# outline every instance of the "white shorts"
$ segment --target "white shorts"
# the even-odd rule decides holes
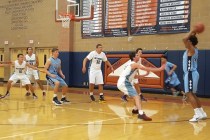
[[[118,82],[117,84],[117,88],[122,92],[127,95],[132,96],[130,97],[137,96],[138,95],[135,88],[131,82]]]
[[[26,71],[26,74],[29,79],[31,82],[36,82],[33,80],[39,80],[39,74],[37,70],[32,70],[30,71]]]
[[[101,70],[96,70],[98,71],[93,70],[95,71],[91,70],[89,72],[89,83],[92,84],[99,85],[100,84],[104,84],[103,79],[103,75]]]
[[[26,76],[28,75],[23,74],[19,75],[21,74],[13,74],[10,78],[9,80],[14,82],[11,83],[14,84],[15,84],[19,79],[23,86],[24,85],[31,84],[31,83],[28,77]]]

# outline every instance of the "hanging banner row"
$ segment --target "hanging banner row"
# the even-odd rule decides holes
[[[93,0],[94,10],[94,19],[90,20],[86,20],[82,21],[82,38],[108,37],[118,37],[132,35],[160,34],[188,32],[190,29],[190,18],[191,0]],[[90,5],[89,0],[82,0],[82,16],[86,16],[90,15]]]

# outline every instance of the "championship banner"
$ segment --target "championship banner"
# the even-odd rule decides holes
[[[116,86],[119,76],[130,61],[128,54],[107,54],[108,61],[109,60],[116,60],[112,65],[115,70],[114,73],[112,73],[110,67],[109,69],[108,65],[105,65],[105,69],[104,84],[107,85]],[[149,75],[146,76],[139,79],[140,86],[144,88],[155,88],[162,89],[164,86],[164,71],[160,71],[162,72],[150,72]],[[162,52],[161,54],[142,54],[141,59],[142,66],[143,65],[147,67],[154,67],[152,68],[160,67],[161,65],[161,59],[159,59],[163,56]],[[140,75],[147,73],[145,72],[147,71],[139,70]],[[158,64],[154,63],[148,59],[154,60],[160,64]]]

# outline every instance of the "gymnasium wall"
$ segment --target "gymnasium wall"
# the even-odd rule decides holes
[[[108,37],[89,39],[81,39],[81,22],[71,22],[70,30],[61,28],[61,22],[55,22],[55,0],[0,0],[0,15],[1,19],[0,34],[0,49],[3,50],[4,61],[11,61],[11,49],[18,48],[20,50],[30,46],[37,50],[37,48],[48,49],[53,47],[57,47],[61,50],[60,57],[63,62],[63,70],[66,76],[66,81],[69,86],[83,86],[85,81],[87,80],[87,75],[82,75],[81,70],[82,61],[89,51],[94,50],[97,43],[103,43],[104,49],[107,53],[112,52],[122,52],[134,50],[139,46],[145,50],[168,50],[168,59],[178,65],[177,73],[182,80],[182,72],[181,61],[184,47],[181,41],[185,33],[175,34],[149,35],[133,36],[131,41],[128,41],[128,37]],[[199,35],[199,43],[198,47],[201,51],[199,61],[199,68],[201,76],[199,87],[200,94],[210,94],[210,88],[208,85],[210,77],[208,73],[210,68],[207,64],[210,56],[210,49],[209,51],[210,43],[210,13],[209,11],[210,7],[209,0],[192,0],[191,11],[191,25],[197,22],[203,22],[206,26],[205,32]],[[10,73],[10,68],[1,69],[0,73],[4,73],[2,77],[6,80],[8,80]]]

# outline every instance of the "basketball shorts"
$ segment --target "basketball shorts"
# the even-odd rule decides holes
[[[33,82],[35,81],[33,80],[39,80],[39,74],[37,70],[33,70],[29,71],[26,71],[26,74],[30,81]]]
[[[117,85],[118,89],[125,94],[131,96],[131,97],[136,96],[138,95],[135,88],[131,82],[130,82],[124,81],[126,82],[118,82]]]
[[[90,70],[89,73],[89,83],[92,84],[99,85],[100,84],[104,84],[103,79],[103,75],[101,70]]]
[[[60,83],[60,87],[62,87],[67,86],[66,82],[60,77],[57,75],[56,78],[53,78],[47,75],[46,78],[51,87],[54,88],[55,87],[55,83],[58,82]]]
[[[132,82],[132,84],[139,84],[139,80],[137,79],[133,79]]]
[[[185,73],[184,76],[184,85],[185,93],[192,92],[192,93],[196,93],[197,92],[197,88],[199,79],[199,73],[197,71],[193,71],[191,72]]]
[[[21,81],[19,82],[21,82],[23,86],[29,84],[31,84],[29,78],[28,79],[27,75],[23,74],[19,75],[21,74],[13,74],[10,78],[9,80],[14,82],[11,83],[14,84],[19,80]]]

